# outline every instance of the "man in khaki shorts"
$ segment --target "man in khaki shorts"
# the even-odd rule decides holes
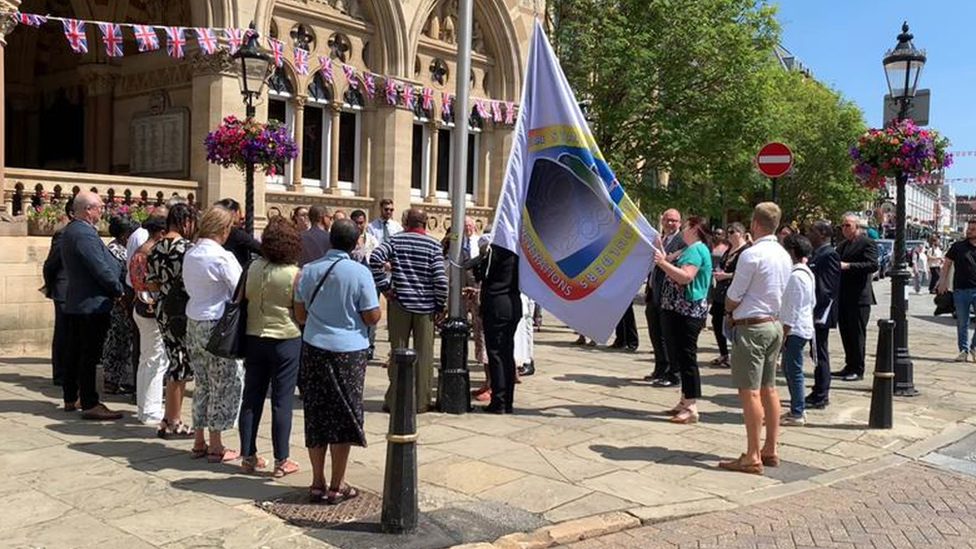
[[[774,233],[780,222],[781,210],[774,202],[764,202],[755,207],[751,223],[751,231],[755,242],[740,255],[734,277],[726,297],[726,310],[733,328],[731,356],[732,378],[742,404],[747,436],[747,451],[736,460],[719,463],[722,469],[762,475],[763,466],[778,466],[777,444],[780,404],[775,384],[776,366],[783,341],[783,333],[779,318],[782,298],[792,267],[790,256],[779,243]],[[760,438],[764,416],[766,429],[765,444],[760,448]]]

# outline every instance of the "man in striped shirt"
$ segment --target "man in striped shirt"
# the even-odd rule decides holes
[[[404,232],[393,235],[370,254],[369,264],[378,289],[387,298],[389,330],[392,349],[409,347],[411,333],[417,355],[416,396],[417,413],[424,413],[430,408],[433,371],[434,323],[442,314],[447,300],[448,284],[440,242],[426,234],[427,215],[421,208],[411,208],[406,215],[406,227]],[[391,362],[388,368],[390,383],[385,399],[385,407],[392,410],[397,367]],[[390,268],[388,279],[386,265]]]

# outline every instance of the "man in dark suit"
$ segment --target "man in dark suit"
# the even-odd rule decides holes
[[[844,215],[841,227],[844,239],[837,247],[841,268],[839,298],[839,327],[845,352],[845,368],[830,375],[845,381],[857,381],[863,379],[865,368],[865,341],[871,306],[876,303],[872,284],[872,275],[878,268],[878,255],[876,242],[861,233],[857,216],[849,213]]]
[[[96,387],[96,371],[110,323],[110,313],[116,300],[123,294],[120,265],[99,237],[95,224],[101,216],[103,207],[101,199],[97,194],[85,191],[76,194],[74,202],[74,218],[63,231],[61,252],[63,265],[67,276],[67,288],[64,310],[67,318],[68,338],[63,384],[65,411],[73,411],[79,408],[79,394],[83,420],[112,420],[122,418],[121,413],[112,411],[100,403]]]
[[[64,269],[61,254],[63,229],[59,229],[52,237],[51,246],[43,267],[43,276],[45,293],[46,297],[54,302],[55,310],[55,321],[52,339],[52,381],[55,386],[62,386],[65,357],[64,353],[67,347],[67,333],[66,318],[63,310],[67,292],[67,276]],[[65,211],[69,220],[73,218],[73,196],[65,202]]]
[[[235,216],[235,222],[228,237],[223,246],[224,248],[232,253],[242,267],[248,264],[253,256],[261,256],[261,247],[260,243],[242,227],[244,221],[239,201],[229,198],[224,198],[213,205],[223,207],[231,211]]]
[[[299,267],[322,258],[331,249],[329,224],[329,210],[323,206],[315,205],[308,210],[308,217],[310,225],[309,229],[301,233],[302,252],[299,261]]]
[[[808,265],[815,277],[816,287],[815,291],[816,299],[814,310],[814,326],[817,362],[814,375],[815,381],[812,391],[806,398],[806,408],[823,409],[829,404],[829,390],[831,377],[828,345],[830,330],[837,326],[840,283],[840,259],[838,253],[830,243],[833,229],[830,223],[824,220],[818,220],[809,227],[806,234],[815,249],[808,260]]]
[[[653,373],[645,378],[657,387],[670,387],[679,383],[677,373],[672,367],[666,352],[661,326],[661,293],[663,286],[665,274],[661,269],[653,268],[648,278],[646,292],[646,304],[645,313],[648,324],[648,328],[655,358],[655,367]],[[662,232],[661,236],[663,249],[670,259],[677,252],[685,247],[684,240],[680,237],[681,215],[676,209],[668,209],[663,213],[661,218]]]

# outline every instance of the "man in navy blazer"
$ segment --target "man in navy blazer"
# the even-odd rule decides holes
[[[55,386],[62,386],[67,338],[66,317],[63,310],[67,292],[67,276],[63,266],[61,253],[63,229],[59,229],[52,237],[49,253],[43,265],[43,275],[45,296],[53,301],[55,306],[55,323],[52,338],[52,381]],[[69,221],[73,216],[73,197],[66,201],[65,208]]]
[[[814,275],[816,284],[815,294],[814,321],[817,362],[814,375],[815,381],[812,391],[806,398],[806,408],[824,409],[829,403],[829,392],[831,377],[828,343],[830,330],[837,327],[841,270],[839,255],[830,242],[833,229],[828,221],[818,220],[807,229],[807,236],[815,249],[808,260],[808,265]]]
[[[63,385],[63,392],[66,411],[82,410],[82,418],[92,420],[112,420],[122,418],[121,413],[112,411],[100,403],[96,385],[96,367],[101,358],[103,345],[109,328],[111,310],[115,300],[123,295],[121,268],[99,236],[95,225],[101,216],[103,206],[101,198],[97,194],[85,191],[76,194],[74,201],[74,218],[61,233],[61,252],[63,267],[67,276],[67,288],[63,310],[67,318],[68,340]]]

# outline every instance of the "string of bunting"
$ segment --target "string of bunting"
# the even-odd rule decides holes
[[[129,29],[135,39],[139,53],[160,50],[163,45],[157,30],[162,30],[165,36],[165,49],[170,58],[183,59],[189,38],[195,39],[202,52],[208,55],[215,55],[221,48],[218,32],[223,36],[228,52],[234,55],[254,31],[248,29],[166,26],[92,21],[20,12],[0,12],[11,17],[20,25],[36,28],[53,21],[61,22],[68,45],[76,53],[85,55],[89,51],[87,25],[97,26],[107,57],[123,57],[123,28]],[[387,104],[394,106],[400,104],[412,110],[419,100],[422,108],[428,111],[432,110],[435,91],[427,87],[417,87],[391,77],[364,71],[357,75],[356,68],[323,56],[318,56],[319,71],[326,82],[335,84],[334,65],[339,64],[346,81],[351,89],[360,90],[360,83],[368,99],[374,99],[377,91],[375,78],[380,77],[385,83],[385,96]],[[514,102],[474,98],[472,102],[475,110],[482,119],[510,125],[515,124],[516,108]],[[291,54],[296,72],[304,76],[309,74],[309,51],[295,46]],[[285,43],[274,38],[266,37],[273,63],[281,68],[285,61]],[[441,106],[444,113],[451,114],[454,95],[447,92],[441,92]]]

